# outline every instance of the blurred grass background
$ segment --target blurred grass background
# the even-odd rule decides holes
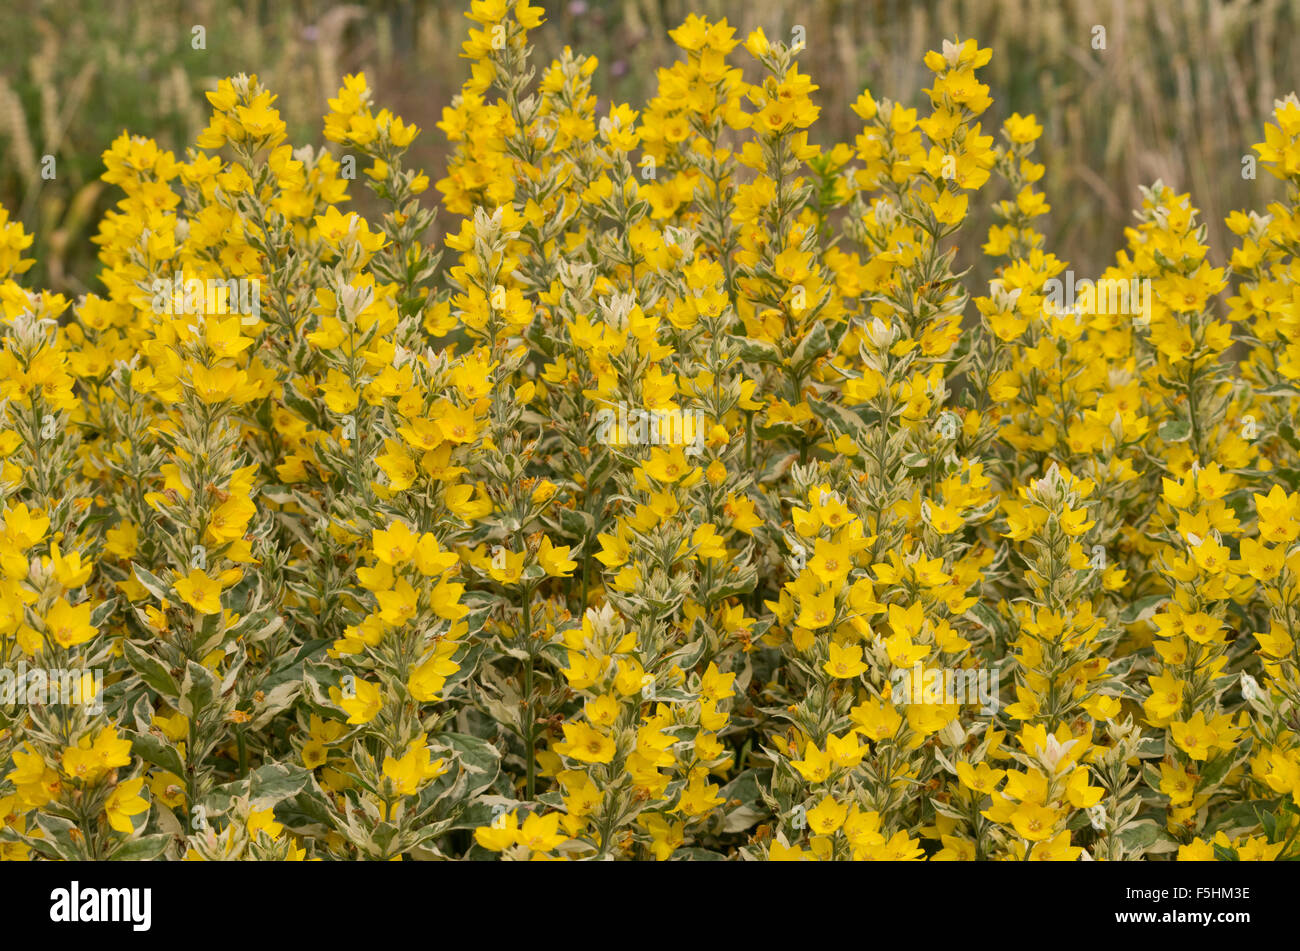
[[[786,40],[802,25],[808,46],[801,65],[820,86],[819,142],[852,141],[862,125],[848,107],[863,89],[917,106],[931,77],[920,58],[946,38],[973,36],[994,52],[983,75],[996,102],[984,119],[987,132],[1012,112],[1035,113],[1045,128],[1037,157],[1047,165],[1048,247],[1085,275],[1099,272],[1119,248],[1141,185],[1161,177],[1204,210],[1216,262],[1226,258],[1223,219],[1234,208],[1261,208],[1280,194],[1279,183],[1266,173],[1244,180],[1241,160],[1259,140],[1275,99],[1300,88],[1295,46],[1300,0],[749,0],[542,0],[549,20],[535,35],[539,62],[546,62],[566,45],[600,57],[594,85],[601,98],[641,104],[655,91],[655,70],[669,64],[677,52],[667,33],[692,11],[727,18],[741,37],[756,26]],[[468,23],[453,0],[361,0],[351,3],[298,0],[16,0],[0,34],[0,201],[37,236],[29,282],[76,294],[93,286],[94,246],[88,242],[99,214],[118,197],[99,183],[102,153],[123,130],[152,136],[180,155],[208,117],[203,93],[225,75],[256,72],[276,92],[294,144],[321,143],[320,119],[345,72],[366,70],[380,102],[424,129],[415,154],[432,175],[440,175],[447,152],[435,124],[466,74],[466,62],[457,57]],[[45,155],[55,156],[55,179],[41,178]],[[191,47],[195,25],[205,28],[205,50]],[[1106,29],[1106,50],[1092,48],[1096,26]],[[980,210],[975,234],[983,236],[988,219]]]

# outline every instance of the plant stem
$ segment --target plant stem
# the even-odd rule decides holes
[[[524,586],[523,593],[524,638],[527,655],[525,670],[525,688],[523,733],[526,749],[526,800],[534,801],[536,784],[535,765],[535,718],[533,693],[534,689],[534,653],[532,643],[532,635],[531,586]]]

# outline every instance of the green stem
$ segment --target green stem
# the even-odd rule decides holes
[[[525,688],[523,732],[526,748],[526,799],[532,802],[535,798],[536,777],[535,748],[536,739],[534,703],[534,653],[532,643],[532,635],[531,586],[525,586],[523,590],[524,637],[527,658],[525,672]]]

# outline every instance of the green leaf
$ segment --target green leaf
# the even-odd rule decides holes
[[[459,763],[465,771],[473,776],[470,782],[470,792],[471,796],[488,787],[495,779],[500,769],[500,753],[494,745],[485,739],[465,734],[445,733],[438,738],[442,743],[457,753]]]
[[[339,827],[340,820],[325,797],[324,792],[312,781],[305,789],[290,799],[282,801],[275,809],[275,819],[296,832],[304,833],[316,826],[326,830]]]
[[[1300,450],[1300,440],[1292,423],[1285,420],[1279,424],[1278,433],[1293,449]],[[1294,393],[1295,396],[1300,396],[1300,393]]]
[[[181,689],[165,666],[133,641],[124,638],[123,642],[123,655],[131,667],[152,688],[169,700],[174,700],[180,696]]]
[[[1150,618],[1161,604],[1168,600],[1167,595],[1152,595],[1137,600],[1122,610],[1119,615],[1119,620],[1125,624],[1132,624]]]
[[[185,774],[185,766],[177,750],[164,739],[151,733],[128,733],[132,746],[132,753],[151,764],[163,768],[183,778]]]
[[[65,818],[37,812],[34,816],[34,821],[43,834],[42,839],[27,838],[28,844],[38,851],[49,856],[71,861],[84,860],[86,856],[73,840],[72,833],[76,827],[74,823]],[[44,846],[48,846],[48,852]]]
[[[165,833],[128,838],[115,850],[108,856],[109,860],[118,861],[151,861],[157,859],[167,848],[173,837]]]
[[[301,766],[278,763],[269,763],[249,773],[250,794],[254,808],[261,809],[297,795],[307,786],[311,778],[311,773]]]
[[[170,594],[170,586],[138,564],[132,563],[135,575],[140,584],[151,594],[160,601],[173,600]]]
[[[1201,794],[1213,790],[1236,763],[1239,758],[1236,752],[1225,754],[1210,760],[1200,775],[1197,785],[1197,793]]]
[[[1184,420],[1169,420],[1158,427],[1158,436],[1167,442],[1180,442],[1188,439],[1191,432],[1191,423]]]
[[[117,598],[113,597],[108,599],[96,606],[92,612],[90,620],[90,624],[97,628],[103,626],[111,615],[117,604]]]
[[[1279,383],[1266,387],[1261,390],[1257,390],[1257,394],[1263,396],[1271,396],[1300,397],[1300,389],[1288,384]]]
[[[726,856],[718,852],[702,848],[693,848],[680,848],[673,852],[669,859],[671,861],[726,861]]]
[[[257,705],[255,717],[247,727],[251,730],[263,729],[277,715],[289,707],[294,701],[302,687],[301,679],[284,681],[266,692],[261,703]]]
[[[690,669],[700,662],[709,646],[708,640],[704,637],[698,637],[692,641],[688,641],[682,648],[665,659],[665,663],[672,663],[684,669]],[[657,699],[666,699],[666,693]],[[682,699],[687,699],[684,694]]]
[[[461,619],[461,623],[466,624],[466,631],[461,637],[472,637],[478,634],[483,628],[494,609],[494,604],[477,609],[473,609]]]
[[[834,424],[831,428],[837,432],[844,433],[855,439],[866,433],[867,427],[863,419],[851,410],[833,402],[820,400],[814,397],[807,397],[806,400],[813,411],[825,421]]]
[[[761,363],[780,363],[780,354],[775,345],[765,340],[746,338],[740,347],[740,354],[743,359]]]
[[[311,773],[301,766],[276,763],[269,763],[251,772],[243,778],[218,786],[209,793],[203,804],[206,808],[209,816],[219,815],[229,810],[236,800],[246,798],[252,810],[263,810],[298,795],[311,780]]]
[[[1167,752],[1167,742],[1164,736],[1145,736],[1139,741],[1136,751],[1140,759],[1153,759],[1163,758]]]
[[[205,667],[192,661],[188,661],[181,687],[178,707],[181,713],[192,719],[197,713],[206,709],[211,703],[219,688],[219,682],[214,674]]]
[[[456,733],[443,733],[437,737],[434,746],[456,757],[456,763],[421,792],[419,812],[446,798],[448,802],[463,803],[472,799],[495,782],[500,770],[500,753],[492,743],[478,737]],[[440,812],[446,812],[446,807],[440,806]]]
[[[1000,643],[1005,643],[1008,635],[1008,627],[1005,619],[991,606],[981,600],[971,607],[967,613],[973,616],[976,621],[996,637]]]
[[[797,367],[811,363],[831,349],[832,341],[825,325],[821,323],[817,323],[797,347],[790,362]]]
[[[452,830],[470,830],[489,825],[497,814],[492,804],[483,800],[479,800],[466,806],[463,810],[456,814],[449,827]]]
[[[572,509],[562,508],[558,510],[559,524],[565,534],[580,539],[594,537],[595,533],[595,519],[589,512]]]
[[[1160,827],[1155,822],[1143,821],[1127,827],[1116,836],[1118,840],[1127,852],[1140,854],[1156,842],[1160,833]]]
[[[1263,824],[1263,818],[1276,812],[1280,799],[1241,802],[1226,808],[1213,817],[1206,827],[1206,833],[1231,830],[1239,832],[1252,829]]]

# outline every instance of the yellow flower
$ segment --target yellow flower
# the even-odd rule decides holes
[[[72,778],[92,785],[113,770],[131,763],[131,741],[119,738],[115,728],[110,726],[100,730],[92,741],[89,735],[83,735],[74,746],[67,746],[63,752],[62,763],[65,774]]]
[[[981,763],[973,767],[967,761],[959,761],[956,766],[958,778],[962,785],[977,793],[984,794],[991,794],[998,784],[1006,774],[1005,770],[994,769],[986,763]]]
[[[192,567],[188,575],[175,581],[174,586],[179,598],[203,615],[219,614],[222,609],[220,598],[221,590],[220,580],[209,577],[205,571]]]
[[[393,520],[385,530],[373,530],[372,535],[372,549],[377,557],[382,563],[393,566],[400,565],[410,558],[414,552],[419,539],[404,522]]]
[[[228,401],[238,404],[246,403],[257,397],[259,387],[244,371],[234,367],[220,366],[210,368],[202,365],[195,365],[192,370],[191,379],[195,393],[206,404],[216,404]]]
[[[660,483],[669,484],[676,483],[684,479],[687,475],[699,471],[688,465],[682,447],[656,448],[651,451],[650,459],[644,464],[643,468],[646,474]]]
[[[842,826],[848,813],[848,803],[837,803],[834,797],[827,795],[812,809],[807,811],[806,817],[809,829],[814,833],[820,835],[830,835]]]
[[[1040,842],[1053,837],[1057,818],[1057,811],[1041,804],[1030,802],[1022,802],[1011,815],[1011,823],[1018,834],[1032,842]]]
[[[833,677],[839,679],[849,679],[859,676],[869,669],[862,659],[862,649],[859,645],[841,646],[831,641],[829,648],[829,658],[823,666],[824,670]]]
[[[124,521],[107,531],[105,536],[106,540],[105,549],[108,553],[126,559],[133,558],[137,550],[139,538],[138,528],[133,522]]]
[[[246,826],[250,838],[256,838],[259,833],[264,832],[272,839],[278,838],[283,829],[282,824],[274,820],[274,811],[271,807],[266,809],[250,811]]]
[[[720,786],[707,783],[708,770],[700,766],[692,770],[687,786],[682,792],[676,810],[692,817],[702,816],[724,801],[718,794]]]
[[[570,547],[556,548],[547,536],[543,536],[537,554],[538,562],[546,572],[548,576],[557,577],[568,577],[577,566],[577,562],[570,559]]]
[[[29,509],[25,503],[20,503],[14,507],[5,509],[3,516],[5,531],[9,540],[23,549],[29,548],[41,541],[50,527],[49,517],[39,512]]]
[[[800,603],[801,610],[796,622],[801,627],[811,630],[816,630],[828,626],[832,621],[835,615],[835,594],[833,590],[828,590],[801,598]]]
[[[411,670],[407,686],[413,698],[421,702],[435,702],[441,699],[441,694],[447,678],[459,670],[460,666],[449,658],[455,652],[457,645],[453,642],[443,641],[438,647],[426,660]]]
[[[675,850],[685,843],[685,823],[680,821],[676,822],[669,821],[666,817],[658,813],[643,813],[637,817],[637,822],[651,834],[651,852],[657,861],[666,861]]]
[[[1024,144],[1032,142],[1042,136],[1043,128],[1038,123],[1033,115],[1021,116],[1018,112],[1013,114],[1006,120],[1005,125],[1008,136],[1013,143]]]
[[[1176,721],[1170,724],[1171,735],[1176,745],[1194,760],[1205,761],[1216,742],[1216,736],[1207,723],[1203,711],[1198,711],[1187,721]]]
[[[409,745],[407,752],[399,759],[387,755],[383,761],[382,772],[389,780],[395,793],[404,796],[414,795],[424,784],[445,772],[445,761],[441,758],[434,760],[424,738],[420,737]]]
[[[57,543],[52,543],[50,548],[51,554],[51,562],[56,578],[63,587],[70,590],[81,587],[89,578],[93,569],[93,563],[82,563],[80,553],[72,552],[66,555],[62,554]]]
[[[474,832],[475,841],[484,848],[496,852],[500,852],[513,845],[518,841],[520,832],[515,812],[501,814],[500,818],[492,824],[476,828]]]
[[[561,814],[553,811],[542,817],[534,812],[528,814],[516,836],[517,841],[533,852],[550,852],[565,841],[568,838],[558,831]]]
[[[330,696],[332,701],[348,714],[347,723],[351,725],[359,725],[371,722],[383,706],[383,695],[376,684],[347,675],[345,679],[345,689],[341,690],[337,687],[330,687]]]
[[[149,807],[149,802],[139,795],[144,782],[144,777],[138,777],[118,784],[114,789],[105,804],[105,814],[112,829],[125,834],[130,834],[135,830],[131,817],[147,811]]]
[[[563,728],[565,740],[555,745],[555,751],[563,755],[583,762],[597,764],[612,762],[616,749],[614,741],[604,734],[583,723],[564,723]]]
[[[96,635],[98,629],[91,624],[91,606],[88,601],[72,606],[63,597],[59,597],[50,608],[44,620],[48,636],[62,648],[67,649],[86,642]]]

